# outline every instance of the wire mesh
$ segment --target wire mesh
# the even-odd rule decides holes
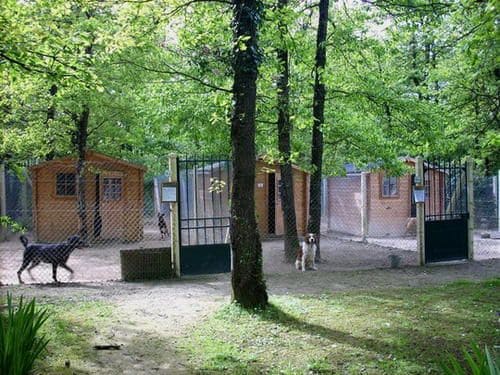
[[[167,176],[146,177],[146,169],[139,165],[109,158],[96,157],[86,161],[83,172],[78,176],[75,161],[70,159],[56,160],[39,164],[23,171],[21,176],[10,171],[5,172],[6,200],[6,215],[24,226],[24,235],[28,242],[25,246],[19,238],[20,234],[5,230],[0,245],[0,282],[4,284],[23,282],[30,283],[53,282],[52,264],[57,264],[57,280],[62,282],[71,281],[95,281],[165,277],[171,275],[170,248],[170,212],[168,204],[160,202],[160,182],[167,180]],[[81,242],[77,247],[69,246],[70,236],[78,236]],[[126,260],[135,256],[133,262]],[[17,272],[21,269],[20,279]]]
[[[474,258],[477,260],[500,258],[500,228],[499,209],[500,205],[499,194],[499,182],[500,174],[493,176],[476,175],[474,178],[474,219]]]
[[[84,175],[85,198],[82,203],[74,160],[54,161],[26,168],[21,174],[5,171],[5,215],[23,226],[29,244],[65,244],[71,236],[79,235],[85,246],[70,251],[65,264],[74,270],[73,274],[58,263],[57,276],[58,281],[94,281],[170,277],[172,268],[170,257],[170,204],[161,202],[161,184],[169,179],[167,175],[149,176],[141,166],[122,161],[94,159],[86,162]],[[329,177],[322,180],[321,201],[320,270],[348,270],[418,265],[415,205],[413,201],[413,176],[409,174],[395,177],[379,172],[353,172],[341,177]],[[231,182],[231,166],[228,160],[207,159],[186,161],[179,169],[181,236],[184,245],[197,244],[229,243],[229,217]],[[287,218],[284,213],[282,198],[284,184],[279,165],[258,160],[256,165],[255,200],[257,223],[265,254],[267,272],[279,272],[283,270]],[[478,176],[474,177],[474,260],[500,258],[499,219],[499,176]],[[14,284],[19,282],[17,273],[23,262],[24,247],[17,233],[3,229],[0,240],[0,284]],[[310,174],[294,166],[293,171],[293,197],[296,227],[299,242],[306,233],[310,210]],[[53,282],[52,265],[41,260],[29,273],[27,268],[20,274],[25,283]],[[434,187],[430,177],[427,187],[427,195],[434,188],[441,192],[448,206],[454,204],[462,210],[462,203],[453,203],[453,185],[464,187],[452,181],[447,186],[448,196],[438,176]],[[287,272],[294,266],[288,265]]]
[[[413,192],[412,175],[391,176],[382,172],[352,172],[344,176],[326,178],[324,193],[327,204],[323,218],[323,229],[333,248],[330,261],[336,264],[335,269],[348,269],[397,267],[407,265],[418,265],[418,259],[416,233],[416,213]],[[322,243],[322,254],[325,247]]]

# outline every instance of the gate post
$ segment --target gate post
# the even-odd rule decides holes
[[[368,229],[368,193],[367,184],[368,172],[362,172],[361,175],[361,227],[362,241],[367,243]]]
[[[473,261],[474,257],[474,199],[473,179],[474,171],[474,161],[471,157],[467,157],[466,162],[466,178],[467,200],[467,205],[468,219],[467,223],[468,231],[468,259]]]
[[[179,277],[181,276],[180,262],[180,247],[179,224],[179,214],[180,194],[177,194],[177,202],[170,202],[170,213],[171,235],[171,257],[174,270],[176,276]],[[169,154],[169,172],[170,170],[169,182],[174,182],[178,185],[179,184],[178,177],[178,171],[177,154]],[[177,187],[177,193],[179,190]]]
[[[419,265],[421,266],[425,265],[425,215],[424,208],[425,202],[417,203],[416,204],[417,234],[417,249],[419,256]],[[423,162],[423,158],[419,156],[416,160],[415,171],[415,177],[421,184],[425,185],[424,174]]]
[[[2,162],[0,162],[0,216],[5,216],[6,214],[6,193],[5,172],[6,172],[5,168],[5,164]],[[6,239],[6,235],[7,229],[0,225],[0,241],[2,241]]]

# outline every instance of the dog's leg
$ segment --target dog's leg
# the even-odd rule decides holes
[[[36,260],[38,261],[33,261],[30,266],[29,266],[27,270],[32,280],[33,279],[34,279],[31,273],[31,270],[40,264],[40,260]]]
[[[53,279],[55,283],[59,283],[57,279],[57,267],[58,267],[57,263],[52,263],[52,271]]]
[[[26,258],[22,260],[24,261],[23,262],[20,268],[17,273],[18,279],[20,284],[23,284],[23,282],[21,278],[21,274],[26,267],[30,264],[31,260],[32,259]]]
[[[316,272],[317,269],[315,261],[316,255],[316,249],[317,251],[316,245],[313,245],[312,250],[312,270],[315,270]]]
[[[301,271],[304,272],[305,272],[306,268],[306,262],[307,252],[303,251],[301,262]]]
[[[70,278],[74,278],[73,277],[74,272],[67,264],[64,263],[60,264],[60,266],[67,270],[71,273]]]

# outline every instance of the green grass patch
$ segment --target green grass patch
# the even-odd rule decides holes
[[[438,287],[391,289],[371,291],[356,291],[315,296],[280,296],[272,298],[269,308],[264,311],[246,311],[233,304],[223,308],[192,331],[182,344],[184,349],[189,355],[192,368],[200,373],[212,373],[251,374],[255,373],[286,374],[423,374],[440,373],[439,363],[448,353],[459,354],[473,342],[492,347],[499,344],[499,329],[497,312],[500,308],[500,279],[477,283],[462,281]]]
[[[47,347],[47,355],[38,367],[42,367],[42,373],[47,375],[64,374],[84,374],[91,373],[94,365],[95,353],[93,349],[93,342],[97,331],[108,325],[111,320],[113,310],[112,306],[102,302],[72,302],[46,303],[42,305],[48,312],[49,317],[41,331],[50,341]],[[66,361],[70,362],[71,370],[65,368]]]

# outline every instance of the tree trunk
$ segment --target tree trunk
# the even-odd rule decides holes
[[[284,254],[285,262],[291,263],[295,260],[297,251],[299,247],[299,242],[297,233],[296,216],[294,200],[293,171],[290,158],[291,152],[291,137],[292,125],[290,120],[289,105],[289,55],[287,46],[284,44],[277,51],[277,56],[279,64],[279,69],[277,83],[278,121],[277,120],[278,134],[278,147],[280,154],[280,161],[281,183],[279,189],[281,199],[285,237],[285,250]],[[278,0],[278,8],[282,10],[287,8],[288,4],[288,0]],[[286,25],[280,20],[280,31],[283,41],[283,35]]]
[[[317,252],[316,257],[320,260],[320,242],[321,208],[321,182],[322,174],[323,140],[322,125],[324,122],[324,109],[326,90],[322,77],[326,63],[326,44],[328,17],[329,0],[320,0],[319,5],[319,16],[317,36],[314,77],[313,119],[311,162],[313,169],[310,180],[310,187],[308,232],[313,233],[317,235]]]
[[[231,197],[231,241],[233,257],[232,286],[232,299],[246,308],[264,308],[267,304],[268,298],[262,270],[262,248],[256,222],[254,192],[256,158],[255,141],[256,82],[259,62],[261,58],[257,43],[257,30],[260,19],[261,5],[259,0],[233,0],[233,68],[234,72],[233,93],[233,110],[231,118],[231,131],[233,174],[233,183]]]
[[[88,243],[88,230],[86,202],[86,197],[85,160],[85,156],[87,147],[88,129],[90,110],[87,104],[79,116],[75,116],[76,127],[75,136],[73,140],[74,145],[77,149],[78,154],[77,157],[76,174],[77,196],[77,210],[80,223],[80,238],[84,243]]]
[[[56,108],[54,103],[51,103],[47,110],[47,114],[46,119],[47,130],[50,134],[49,123],[51,121],[55,119],[56,113]],[[50,149],[46,156],[46,160],[50,160],[54,159],[55,155],[54,145],[55,143],[55,138],[51,135],[49,135],[48,144],[50,148]],[[56,95],[58,90],[58,86],[54,84],[52,84],[49,90],[49,93],[52,98]]]

